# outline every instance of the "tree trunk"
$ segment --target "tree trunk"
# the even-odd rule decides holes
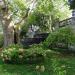
[[[9,3],[5,0],[1,0],[0,3],[0,20],[2,23],[3,28],[4,40],[4,47],[6,47],[12,44],[14,44],[14,27],[13,29],[14,25],[13,20],[12,21],[13,14],[12,13],[14,12],[10,11],[8,4]],[[29,12],[29,8],[28,7],[26,14],[25,13],[24,17],[22,17],[21,21],[20,21],[16,24],[15,25],[19,24],[26,18],[27,18]],[[18,31],[18,36],[16,37],[18,40],[19,42],[19,33]]]
[[[14,36],[13,25],[11,21],[10,24],[7,20],[5,23],[6,25],[3,24],[3,28],[4,40],[4,47],[6,47],[12,44],[14,44]],[[9,25],[12,24],[11,26]]]

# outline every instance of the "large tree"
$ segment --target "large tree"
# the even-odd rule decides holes
[[[17,26],[21,25],[22,22],[23,24],[23,20],[24,22],[27,17],[29,13],[29,9],[30,8],[26,7],[25,3],[26,5],[25,1],[27,0],[0,0],[0,20],[2,24],[4,37],[4,46],[7,47],[9,45],[14,43],[14,26],[15,26],[19,25]],[[29,1],[34,2],[32,0]]]
[[[14,43],[14,28],[15,26],[19,27],[22,23],[24,23],[26,19],[28,16],[29,12],[30,12],[28,7],[30,6],[32,10],[33,10],[32,6],[33,7],[35,8],[35,4],[36,5],[36,9],[34,11],[39,12],[43,13],[41,14],[49,15],[50,17],[48,21],[48,23],[50,26],[50,30],[51,29],[51,25],[50,24],[53,24],[51,23],[55,21],[54,20],[60,11],[61,10],[56,10],[59,9],[60,6],[59,6],[61,2],[59,4],[59,1],[64,1],[65,0],[58,0],[58,1],[56,0],[57,1],[53,0],[0,0],[0,20],[2,24],[4,37],[4,45],[5,47],[9,45]],[[59,17],[61,14],[60,12],[60,14]],[[55,8],[56,7],[58,8]]]

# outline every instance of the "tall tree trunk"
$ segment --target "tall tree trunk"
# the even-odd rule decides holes
[[[4,47],[6,47],[14,43],[14,33],[13,28],[14,24],[12,20],[12,16],[11,18],[8,8],[5,6],[3,7],[2,8],[2,9],[0,13],[0,20],[2,24],[3,29],[4,41]]]
[[[14,36],[13,25],[11,21],[10,24],[7,20],[4,25],[3,23],[3,28],[4,40],[4,47],[6,47],[14,43]],[[11,26],[9,25],[12,24]],[[6,24],[6,25],[5,26],[5,24]]]

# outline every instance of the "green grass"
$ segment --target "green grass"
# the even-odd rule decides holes
[[[9,64],[5,64],[1,62],[0,63],[0,75],[75,75],[75,56],[73,55],[65,55],[61,54],[49,53],[51,54],[47,57],[49,58],[46,58],[45,62],[41,64],[45,66],[45,71],[44,72],[36,71],[35,68],[36,65],[27,65],[29,64],[21,65],[16,65],[12,64],[14,65]]]

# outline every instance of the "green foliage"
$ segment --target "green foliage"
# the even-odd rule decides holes
[[[16,21],[16,20],[19,21],[25,16],[27,9],[26,3],[25,0],[10,0],[12,1],[9,0],[5,2],[8,4],[8,8],[10,11],[10,12],[13,16],[12,17],[13,21],[17,22]]]
[[[49,14],[53,9],[54,8],[52,0],[38,0],[38,4],[36,8],[36,10],[42,12],[46,14]]]
[[[22,10],[25,10],[26,7],[25,2],[24,0],[13,0],[14,2],[15,3],[16,3],[18,7]]]
[[[19,45],[10,45],[9,47],[5,48],[2,52],[1,57],[2,55],[2,59],[5,63],[6,62],[19,63],[21,63],[21,59],[22,55],[19,54],[23,54],[23,50],[20,46],[19,48]],[[23,62],[22,61],[22,63],[23,63]]]
[[[43,61],[44,59],[44,49],[43,51],[42,47],[37,47],[35,46],[28,49],[24,49],[18,45],[12,45],[8,47],[3,50],[1,54],[2,60],[7,63],[19,64],[30,63],[38,63]]]
[[[59,18],[59,20],[63,20],[67,18],[69,18],[69,17],[71,13],[71,10],[70,12],[69,7],[67,3],[67,0],[55,0],[57,1],[53,1],[54,7],[52,14],[57,18]],[[67,13],[67,14],[66,15],[66,13]]]
[[[69,45],[75,45],[75,35],[71,28],[69,27],[65,27],[63,28],[62,28],[58,30],[55,32],[50,33],[50,34],[44,43],[45,47],[49,48],[53,48],[51,49],[56,48],[66,48],[67,49]]]
[[[33,25],[38,26],[39,26],[40,30],[39,28],[39,31],[44,32],[48,31],[49,29],[49,27],[47,23],[49,18],[49,15],[47,15],[41,12],[37,12],[35,11],[31,13],[27,19],[27,21],[22,27],[22,32],[27,32],[29,26]]]
[[[33,54],[34,53],[40,54],[44,55],[45,54],[45,50],[43,48],[43,44],[41,43],[39,44],[35,44],[31,45],[30,50],[29,52]]]
[[[3,34],[0,34],[0,48],[4,47],[3,46],[4,42]]]
[[[1,63],[1,60],[0,63],[0,74],[3,75],[74,75],[75,73],[75,56],[71,55],[68,55],[64,54],[66,55],[56,54],[54,53],[53,55],[51,52],[51,56],[49,53],[50,57],[51,58],[48,58],[44,61],[46,62],[41,64],[44,65],[45,67],[45,71],[43,72],[39,72],[41,71],[36,70],[36,65],[37,67],[36,63],[35,65],[26,65],[28,64],[22,65],[16,65],[10,64],[12,65],[6,64]],[[40,66],[42,65],[40,64],[39,64],[37,65]]]
[[[55,18],[59,18],[61,20],[68,18],[68,17],[71,13],[67,4],[67,1],[65,0],[38,0],[37,4],[38,2],[38,4],[36,8],[36,11],[38,11],[42,12],[46,14],[49,14],[51,16],[52,14]],[[67,13],[67,14],[66,15],[66,13]]]

